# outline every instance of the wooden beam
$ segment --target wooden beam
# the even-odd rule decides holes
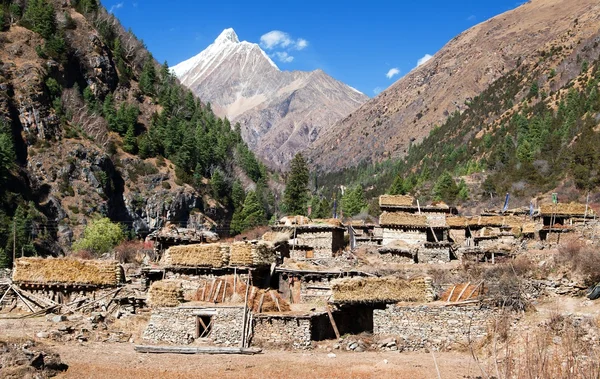
[[[224,303],[225,302],[226,294],[227,285],[227,281],[225,278],[224,283],[225,281],[224,286],[222,298],[222,301],[220,302]]]
[[[484,282],[482,279],[482,282],[481,280],[469,294],[465,300],[470,300],[472,296],[476,291],[483,283]]]
[[[252,355],[261,353],[263,349],[257,348],[224,347],[194,347],[172,346],[159,346],[137,345],[133,348],[136,352],[145,353],[163,353],[186,354],[235,354]]]
[[[332,326],[337,339],[340,339],[340,334],[336,324],[329,306],[327,306],[326,309]]]
[[[462,290],[456,300],[457,302],[460,301],[461,298],[464,293],[471,283],[472,282],[468,282]]]
[[[36,313],[35,312],[33,309],[23,297],[11,283],[10,287],[17,296],[22,300],[32,313]]]
[[[222,281],[219,281],[218,285],[213,298],[213,302],[217,303],[215,302],[217,301],[220,290],[221,289]]]
[[[448,303],[452,300],[451,299],[456,287],[456,285],[454,285],[451,291],[447,300],[447,304]]]
[[[265,294],[263,293],[261,296],[257,310],[258,314],[259,313],[262,311],[262,307],[264,299]]]
[[[273,301],[276,305],[279,312],[281,312],[281,309],[277,298],[274,294],[272,290],[268,292],[269,293]]]

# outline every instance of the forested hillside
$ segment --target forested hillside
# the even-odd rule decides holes
[[[105,216],[122,225],[130,236],[142,236],[168,222],[179,224],[201,222],[202,214],[213,217],[225,232],[234,211],[242,212],[246,191],[252,190],[265,219],[271,216],[274,201],[267,187],[268,174],[242,140],[239,126],[232,127],[228,120],[216,117],[208,104],[203,104],[178,82],[169,71],[166,62],[160,66],[131,31],[125,31],[116,19],[94,0],[64,1],[34,0],[4,1],[0,1],[0,265],[9,265],[13,249],[20,254],[57,254],[68,249],[90,219]]]
[[[600,175],[597,164],[600,154],[600,46],[600,37],[596,35],[588,40],[580,41],[570,54],[563,53],[568,49],[556,44],[549,50],[538,50],[538,59],[530,64],[522,64],[493,83],[478,96],[465,103],[467,109],[450,115],[444,124],[434,128],[421,144],[411,146],[406,159],[386,161],[377,165],[366,164],[340,172],[318,175],[318,183],[326,185],[318,190],[324,194],[331,194],[336,186],[362,186],[370,197],[386,192],[413,193],[425,200],[437,198],[455,204],[474,198],[479,199],[509,192],[518,198],[529,199],[543,193],[559,189],[564,200],[583,198],[588,191],[597,191],[600,185]],[[480,186],[467,186],[474,181]]]

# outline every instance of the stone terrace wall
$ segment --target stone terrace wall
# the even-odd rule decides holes
[[[332,294],[331,289],[331,283],[329,279],[325,277],[321,278],[312,280],[301,280],[301,286],[300,299],[301,303],[321,303],[325,304]]]
[[[417,257],[418,263],[445,263],[450,262],[450,250],[449,246],[438,246],[436,247],[420,247],[418,250]]]
[[[500,310],[477,305],[461,306],[446,306],[431,304],[433,305],[388,305],[385,310],[374,310],[374,334],[379,337],[390,336],[399,338],[397,344],[400,349],[412,351],[431,346],[441,350],[455,344],[467,345],[469,336],[471,340],[476,343],[487,335],[488,326],[494,322],[494,318],[501,315]]]
[[[311,347],[311,320],[307,318],[288,318],[268,316],[257,316],[254,320],[254,327],[252,341],[252,345],[262,347],[292,347],[296,349],[306,349]]]
[[[177,308],[153,308],[150,320],[143,334],[143,338],[155,342],[167,342],[175,344],[189,344],[195,339],[196,333],[196,316],[214,314],[212,330],[209,336],[216,344],[235,345],[240,344],[242,333],[242,329],[243,307],[219,307],[215,308],[199,307],[181,307]]]
[[[427,241],[427,234],[425,230],[395,228],[389,227],[384,227],[382,235],[383,239],[382,244],[384,246],[392,242],[400,240],[405,242],[411,245],[421,245]]]

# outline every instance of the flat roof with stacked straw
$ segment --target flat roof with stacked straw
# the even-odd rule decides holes
[[[229,259],[229,246],[225,244],[215,243],[210,244],[198,244],[173,246],[168,249],[165,255],[165,263],[176,266],[205,267],[220,268],[228,265]]]
[[[381,226],[392,226],[412,228],[429,228],[429,224],[426,215],[420,215],[403,212],[383,212],[380,216],[379,222]]]
[[[364,277],[344,278],[332,280],[331,284],[333,299],[333,303],[386,303],[409,302],[425,302],[431,300],[431,290],[426,278],[421,278],[409,280],[389,276],[387,277]]]
[[[555,204],[544,204],[540,205],[540,216],[551,216],[553,215],[558,216],[584,217],[586,214],[586,204],[574,203],[559,203]],[[588,206],[587,209],[587,217],[594,217],[595,213],[593,209]]]
[[[414,197],[407,195],[381,195],[379,198],[379,203],[380,207],[385,207],[389,206],[394,207],[413,207]]]
[[[148,303],[153,307],[175,307],[184,301],[183,291],[181,282],[173,280],[162,280],[152,283],[148,292]]]
[[[13,276],[13,281],[20,284],[45,285],[80,285],[104,287],[113,286],[117,286],[120,281],[120,268],[117,261],[109,260],[87,260],[71,258],[30,258],[16,258]]]
[[[273,264],[276,260],[276,253],[271,243],[264,241],[253,242],[239,242],[233,243],[230,247],[229,264],[233,266],[263,266]]]

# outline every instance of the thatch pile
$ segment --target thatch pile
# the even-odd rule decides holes
[[[227,265],[229,260],[229,250],[228,245],[216,243],[211,244],[198,244],[174,246],[170,247],[167,251],[165,258],[166,263],[178,266],[196,266],[219,268]]]
[[[162,280],[153,283],[148,292],[148,302],[153,307],[175,307],[184,301],[183,290],[180,282],[169,280]]]
[[[333,301],[337,303],[368,303],[383,302],[387,303],[404,302],[423,302],[428,301],[428,286],[423,278],[411,280],[407,280],[395,277],[355,277],[353,278],[345,278],[332,280],[331,284],[333,297]]]
[[[238,242],[234,243],[230,246],[229,257],[229,264],[233,266],[259,266],[270,265],[276,261],[276,253],[272,244],[265,241],[260,241],[258,242]]]
[[[268,231],[262,236],[262,240],[276,244],[286,242],[291,238],[291,233],[288,231]]]
[[[446,225],[452,228],[461,228],[466,229],[467,226],[469,221],[470,220],[465,217],[457,216],[453,217],[447,217],[446,220]]]
[[[538,225],[535,223],[524,223],[522,227],[522,233],[525,234],[535,234],[538,229]]]
[[[87,260],[68,258],[18,258],[15,263],[15,269],[13,275],[13,281],[17,283],[42,284],[92,285],[99,286],[116,286],[120,281],[120,270],[118,262],[110,260]]]
[[[253,287],[248,300],[248,307],[251,308],[253,312],[257,313],[286,312],[291,310],[289,303],[282,298],[276,290],[264,290]]]
[[[285,216],[280,219],[278,223],[278,224],[287,226],[300,225],[305,225],[310,224],[311,220],[307,217],[301,215],[298,215],[294,216]]]
[[[379,198],[379,203],[380,207],[389,206],[404,206],[409,207],[413,205],[414,199],[411,195],[381,195]]]
[[[544,204],[540,205],[540,214],[543,216],[549,216],[554,215],[559,216],[563,216],[584,217],[586,214],[586,205],[578,203],[558,203],[556,204]],[[591,207],[587,207],[587,217],[594,217],[594,212]]]
[[[380,225],[402,226],[411,227],[428,227],[427,217],[424,215],[419,215],[402,212],[383,212],[380,216]]]
[[[344,226],[341,220],[333,218],[328,218],[330,219],[314,219],[311,224],[325,225],[329,225],[338,227],[342,227]]]

